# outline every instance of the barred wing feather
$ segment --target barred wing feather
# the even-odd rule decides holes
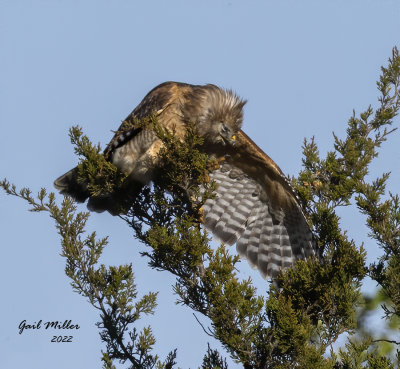
[[[231,245],[235,243],[238,254],[243,258],[247,259],[251,266],[258,269],[264,278],[276,276],[281,270],[290,266],[298,259],[303,259],[314,254],[314,248],[311,232],[299,207],[294,207],[289,213],[282,210],[272,209],[266,192],[258,182],[232,164],[225,163],[218,169],[210,173],[210,178],[216,182],[217,186],[215,199],[208,199],[203,206],[205,226],[222,242]]]

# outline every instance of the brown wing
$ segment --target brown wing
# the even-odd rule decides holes
[[[149,116],[152,114],[163,111],[167,107],[179,98],[180,90],[183,84],[181,84],[174,82],[165,82],[152,89],[143,99],[140,103],[128,116],[122,123],[116,132],[104,151],[107,158],[111,152],[124,144],[138,135],[143,129],[139,127],[135,127],[135,119],[139,120]]]
[[[239,101],[230,107],[233,113],[238,114],[245,103],[240,100],[231,92],[222,90],[215,86],[210,84],[202,86],[176,82],[165,82],[151,90],[144,98],[141,102],[123,122],[106,148],[104,152],[107,158],[111,152],[124,144],[141,133],[142,129],[135,126],[135,122],[152,114],[157,113],[159,124],[167,128],[174,129],[177,137],[184,138],[186,124],[190,122],[197,122],[199,117],[203,115],[205,111],[213,108],[208,100],[208,106],[206,100],[211,96],[219,103],[222,95],[229,101]]]
[[[291,265],[298,259],[303,259],[315,253],[311,232],[296,198],[294,191],[280,169],[243,131],[238,131],[237,142],[233,148],[226,148],[227,155],[221,150],[216,149],[216,156],[223,161],[221,166],[209,175],[218,185],[216,198],[207,200],[204,206],[204,217],[206,227],[224,243],[231,244],[236,243],[237,250],[240,256],[246,258],[253,268],[258,268],[264,277],[273,277],[282,269]]]

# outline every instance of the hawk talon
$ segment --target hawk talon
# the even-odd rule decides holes
[[[204,210],[203,206],[201,207],[200,207],[197,213],[199,222],[203,224],[205,224],[205,219]]]

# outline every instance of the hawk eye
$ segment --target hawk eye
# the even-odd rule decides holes
[[[226,133],[230,130],[229,129],[228,126],[224,123],[222,123],[222,131]]]

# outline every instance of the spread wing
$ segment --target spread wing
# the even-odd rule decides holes
[[[223,160],[219,168],[210,173],[210,177],[217,182],[216,198],[207,200],[203,207],[205,226],[218,238],[223,242],[230,245],[236,243],[236,248],[240,256],[247,259],[251,266],[258,269],[264,277],[274,277],[282,269],[290,266],[298,259],[303,259],[315,253],[312,235],[298,202],[294,191],[279,168],[243,131],[239,131],[237,138],[237,143],[232,150],[228,149],[228,155],[216,155]]]

